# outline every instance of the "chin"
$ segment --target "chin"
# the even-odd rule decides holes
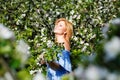
[[[57,31],[54,31],[54,33],[57,33]]]
[[[54,29],[54,33],[59,33],[59,31],[55,30]]]

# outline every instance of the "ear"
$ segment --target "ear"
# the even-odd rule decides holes
[[[66,33],[68,32],[64,32],[64,35],[68,34]]]

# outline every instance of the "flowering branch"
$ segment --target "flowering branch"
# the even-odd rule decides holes
[[[7,64],[7,63],[2,56],[1,58],[0,56],[0,62],[5,70],[8,71],[13,79],[14,80],[18,80],[12,72],[10,68]]]

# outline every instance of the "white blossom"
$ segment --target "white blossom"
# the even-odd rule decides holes
[[[74,71],[74,75],[77,79],[78,80],[99,80],[106,79],[106,77],[109,73],[107,69],[106,68],[102,68],[98,66],[92,65],[90,65],[86,68],[85,68],[81,65],[76,69]]]
[[[32,75],[38,72],[40,72],[41,74],[42,70],[43,69],[39,69],[37,70],[30,70],[30,74]]]
[[[101,17],[99,16],[96,17],[100,20],[101,20]]]
[[[50,15],[46,13],[45,16],[48,17]]]
[[[19,21],[18,19],[16,22],[17,25],[20,25],[21,23],[20,19]]]
[[[21,14],[21,16],[19,17],[23,18],[27,15],[25,14]]]
[[[109,36],[107,36],[107,32],[109,29],[109,24],[105,24],[105,27],[103,28],[102,29],[103,36],[106,38]]]
[[[50,40],[47,41],[47,45],[50,49],[53,45],[53,42]]]
[[[0,80],[5,80],[4,77],[0,77]]]
[[[85,43],[86,46],[89,46],[89,43]]]
[[[118,80],[120,80],[120,74],[118,74]]]
[[[33,20],[33,17],[30,17],[30,20]]]
[[[52,20],[50,16],[48,19],[50,22]]]
[[[35,24],[36,27],[39,27],[39,23],[37,21]]]
[[[44,36],[45,35],[44,31],[45,33],[46,28],[42,28],[41,31],[41,36]]]
[[[78,37],[74,36],[76,37],[72,38],[76,41],[78,40]]]
[[[90,32],[93,32],[93,30],[94,29],[90,28]]]
[[[41,53],[38,57],[37,56],[36,62],[38,66],[41,66],[40,61],[43,60],[44,60],[44,53],[46,52]]]
[[[61,13],[57,11],[56,14],[59,15]]]
[[[87,31],[87,29],[86,29],[82,32],[86,33]]]
[[[105,44],[104,47],[106,54],[106,59],[114,59],[120,52],[120,38],[116,37],[113,37],[110,41]]]
[[[40,9],[35,10],[38,11],[36,12],[40,14]]]
[[[72,16],[70,16],[69,19],[70,22],[72,22]]]
[[[33,78],[33,80],[45,80],[44,76],[39,72],[37,72]]]
[[[113,73],[109,73],[106,77],[106,80],[119,80],[117,74]]]
[[[79,15],[78,14],[77,19],[80,19],[81,15]]]
[[[76,18],[77,16],[78,15],[73,15],[73,18]]]
[[[87,46],[84,46],[82,49],[82,51],[85,51],[87,48]]]
[[[75,34],[78,35],[80,33],[76,31]]]
[[[42,40],[44,42],[48,41],[47,40],[47,37],[42,37],[41,41]]]
[[[80,66],[76,69],[74,71],[75,76],[80,79],[81,78],[85,76],[83,76],[84,74],[83,75],[84,70],[82,65]]]
[[[14,80],[9,72],[6,72],[4,76],[5,78],[5,80]]]
[[[99,76],[100,80],[104,79],[109,73],[107,69],[106,68],[102,68],[98,67]]]
[[[81,39],[80,44],[83,44],[85,42],[82,40]]]
[[[41,66],[40,62],[37,62],[35,63],[39,66]]]
[[[71,10],[70,13],[71,14],[73,15],[74,14],[74,10]]]
[[[96,37],[96,34],[92,35],[90,39],[92,39]]]
[[[78,0],[78,3],[82,3],[82,0]]]
[[[39,47],[40,45],[40,43],[37,43],[36,47]]]
[[[20,56],[18,56],[22,59],[21,60],[23,64],[28,58],[30,54],[29,49],[31,48],[27,45],[29,44],[26,44],[23,40],[19,40],[21,41],[18,41],[18,45],[16,47],[17,52],[18,51]]]
[[[120,24],[120,18],[118,18],[111,20],[110,23],[115,24]]]
[[[15,37],[13,32],[11,31],[10,30],[10,29],[1,24],[0,25],[0,38],[7,39],[14,39]]]
[[[100,80],[99,70],[96,66],[90,65],[85,71],[85,76],[86,80]]]

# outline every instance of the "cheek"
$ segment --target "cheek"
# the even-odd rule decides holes
[[[65,27],[61,29],[64,30],[62,31],[66,32],[67,28]]]

